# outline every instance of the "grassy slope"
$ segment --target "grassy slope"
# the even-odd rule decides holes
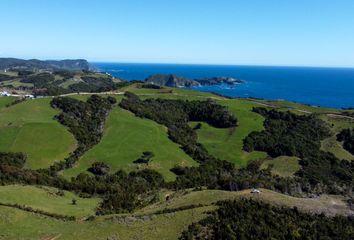
[[[65,127],[60,124],[55,120],[53,118],[58,112],[49,106],[50,99],[37,99],[35,100],[29,100],[15,105],[8,108],[2,108],[0,111],[0,135],[2,136],[0,139],[0,151],[25,152],[28,156],[26,166],[35,169],[48,167],[56,160],[63,160],[75,147],[76,142],[74,138]]]
[[[2,82],[4,86],[22,87],[32,87],[35,85],[31,83],[24,83],[22,82],[18,79],[12,79],[14,80],[4,81]]]
[[[322,212],[330,215],[341,214],[345,215],[350,213],[353,214],[354,212],[349,210],[348,205],[344,202],[345,198],[340,196],[324,195],[318,198],[298,198],[265,189],[261,189],[261,194],[252,194],[249,189],[240,191],[233,192],[218,190],[207,190],[199,191],[185,190],[178,192],[162,192],[162,195],[169,195],[170,199],[167,201],[163,200],[138,211],[134,214],[139,215],[149,214],[166,209],[173,209],[186,206],[201,204],[207,206],[222,200],[230,200],[238,198],[252,198],[262,200],[277,205],[283,205],[288,207],[292,207],[296,206],[300,209],[311,212],[322,213]]]
[[[207,148],[210,153],[219,158],[230,161],[240,167],[246,165],[249,160],[267,157],[265,153],[256,151],[251,153],[248,153],[242,150],[243,146],[243,140],[250,132],[263,130],[263,117],[251,111],[254,104],[251,102],[244,100],[234,99],[236,100],[223,100],[218,102],[227,106],[236,116],[238,118],[239,124],[235,129],[218,129],[202,123],[202,127],[197,131],[198,135],[198,140]]]
[[[16,100],[16,97],[1,97],[0,95],[0,109],[3,108],[8,104]]]
[[[284,100],[255,100],[253,101],[271,105],[281,109],[292,110],[295,112],[299,113],[304,112],[325,113],[330,112],[338,112],[338,109],[330,108],[326,108],[313,106],[307,105],[302,104],[288,101]]]
[[[100,143],[87,152],[80,160],[77,166],[64,172],[64,176],[68,177],[76,175],[81,172],[85,171],[94,161],[102,161],[110,165],[112,170],[123,169],[128,171],[140,169],[147,166],[139,166],[139,164],[134,164],[133,161],[139,158],[144,151],[152,151],[155,155],[152,162],[148,167],[156,170],[163,174],[167,180],[173,180],[175,176],[168,170],[177,165],[189,166],[197,164],[193,160],[180,149],[179,146],[168,139],[166,128],[150,120],[138,118],[128,111],[124,110],[117,106],[110,114],[107,120],[103,138]]]
[[[192,222],[196,222],[205,216],[204,212],[211,208],[202,208],[183,211],[174,214],[160,215],[144,220],[138,220],[134,221],[134,218],[129,218],[133,223],[120,223],[114,220],[105,220],[99,219],[92,222],[84,222],[80,223],[74,222],[65,222],[35,215],[11,208],[5,207],[0,207],[0,239],[53,239],[64,240],[68,239],[72,240],[81,239],[93,240],[122,239],[126,240],[133,239],[151,240],[160,239],[172,240],[177,239],[181,232],[189,226]]]
[[[6,186],[0,186],[0,203],[7,204],[12,204],[16,203],[22,205],[23,205],[37,209],[47,212],[52,213],[71,216],[82,217],[95,214],[95,209],[98,205],[100,199],[96,198],[80,198],[71,192],[65,191],[64,196],[60,196],[56,195],[58,190],[54,188],[44,187],[27,186],[17,185],[8,185]],[[72,199],[77,199],[77,205],[72,205]]]
[[[338,118],[330,117],[326,115],[322,115],[321,118],[329,124],[331,128],[333,135],[330,137],[322,141],[322,144],[321,149],[332,153],[339,159],[354,160],[354,156],[350,153],[344,149],[342,143],[338,142],[336,139],[336,135],[343,129],[349,128],[353,128],[354,126],[354,121],[349,119],[342,118]]]
[[[295,157],[281,156],[276,158],[268,160],[267,160],[262,164],[261,168],[266,168],[270,165],[273,165],[272,173],[280,176],[287,177],[291,176],[300,169],[300,166],[298,162],[300,158]]]
[[[142,98],[164,98],[175,99],[204,100],[208,98],[212,98],[216,100],[221,104],[226,106],[235,114],[239,121],[239,125],[234,131],[229,129],[218,129],[210,126],[204,123],[202,127],[198,132],[198,139],[207,149],[210,153],[219,158],[233,162],[240,167],[246,165],[249,160],[267,157],[265,152],[256,152],[248,153],[242,150],[243,144],[243,139],[252,131],[261,131],[263,128],[263,117],[257,114],[252,112],[252,107],[259,106],[258,104],[248,100],[238,99],[228,99],[209,93],[199,92],[183,89],[173,89],[173,94],[168,94],[158,93],[164,90],[142,89],[138,89],[133,85],[122,90],[134,92]]]
[[[206,216],[205,212],[216,208],[210,204],[220,200],[233,199],[242,197],[263,200],[274,204],[283,205],[291,207],[296,206],[300,209],[318,213],[323,212],[331,215],[336,214],[348,214],[350,211],[343,201],[343,197],[325,196],[314,199],[305,199],[292,197],[263,189],[261,194],[251,194],[249,190],[237,192],[229,192],[217,190],[192,191],[188,190],[183,192],[174,193],[169,201],[162,201],[130,215],[116,215],[99,217],[92,221],[86,222],[65,222],[29,213],[12,208],[4,207],[0,207],[0,238],[9,239],[100,239],[177,239],[180,233],[190,224]],[[165,214],[154,215],[154,212],[166,209],[173,209],[179,207],[188,206],[192,204],[203,204],[207,206]]]
[[[333,136],[322,141],[321,149],[325,151],[327,151],[333,153],[337,158],[342,159],[350,160],[354,160],[354,156],[343,148],[343,143],[337,141],[336,139],[336,135],[333,135]]]

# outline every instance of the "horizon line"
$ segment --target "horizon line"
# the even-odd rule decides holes
[[[193,65],[214,66],[234,66],[255,67],[283,67],[304,68],[339,68],[350,69],[354,69],[354,66],[339,66],[317,65],[286,65],[278,64],[280,65],[272,64],[246,64],[218,63],[191,63],[185,62],[187,63],[175,62],[143,62],[135,61],[137,62],[127,61],[93,61],[85,59],[86,60],[90,63],[97,64],[101,63],[106,64],[104,63],[115,64],[141,64],[162,65]]]
[[[61,60],[85,60],[91,63],[104,63],[127,64],[149,64],[154,65],[152,64],[167,65],[194,65],[217,66],[234,66],[257,67],[283,67],[306,68],[333,68],[354,69],[354,65],[343,66],[327,65],[304,65],[298,64],[300,65],[294,64],[261,64],[239,63],[207,63],[199,62],[201,63],[195,62],[158,62],[160,61],[152,62],[139,61],[111,60],[90,60],[89,58],[81,57],[70,57],[68,58],[64,57],[60,58],[54,57],[53,58],[49,57],[29,57],[31,58],[25,57],[10,57],[0,56],[0,58],[14,58],[26,60],[39,60],[43,61],[54,60],[60,61]]]

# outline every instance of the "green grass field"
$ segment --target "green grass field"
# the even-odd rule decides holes
[[[99,217],[92,221],[87,221],[67,222],[27,212],[13,208],[0,206],[0,239],[55,239],[59,240],[74,239],[100,239],[104,240],[109,239],[121,239],[128,240],[132,239],[152,240],[159,239],[174,240],[178,238],[182,231],[186,229],[192,222],[196,222],[208,215],[207,212],[216,208],[212,203],[220,200],[224,200],[242,198],[251,198],[268,202],[272,204],[293,207],[295,206],[304,211],[320,213],[322,212],[330,215],[339,214],[347,214],[351,211],[345,203],[343,197],[325,195],[318,198],[298,198],[274,192],[269,190],[261,189],[263,191],[259,194],[251,194],[249,190],[234,192],[215,190],[194,191],[188,190],[181,192],[174,193],[169,201],[162,201],[131,214],[111,215]],[[189,206],[192,204],[202,204],[205,206],[182,211],[177,211],[172,213],[160,214],[153,214],[164,209],[174,209],[178,207]]]
[[[16,203],[22,205],[47,212],[52,213],[70,216],[74,216],[79,218],[95,214],[95,210],[101,200],[97,198],[81,198],[70,192],[64,190],[64,196],[57,195],[58,190],[54,188],[44,187],[29,186],[19,185],[9,185],[5,186],[0,186],[0,203],[5,204],[12,204]],[[72,199],[77,199],[76,205],[72,205]]]
[[[160,201],[135,212],[134,215],[142,215],[151,214],[166,209],[174,209],[182,207],[200,204],[204,206],[209,206],[219,201],[243,198],[251,198],[265,201],[271,204],[291,207],[295,206],[304,211],[320,213],[321,212],[331,215],[339,214],[346,215],[354,212],[349,210],[349,206],[344,201],[346,198],[342,196],[328,195],[323,195],[318,198],[303,198],[295,197],[265,189],[258,189],[262,192],[258,194],[251,193],[250,189],[238,191],[207,190],[198,191],[194,191],[190,189],[174,192],[163,191],[160,193],[164,196],[171,196],[167,202],[163,196]]]
[[[59,112],[49,106],[50,98],[44,99],[28,100],[7,108],[0,109],[0,135],[2,136],[0,139],[0,151],[23,152],[27,154],[27,160],[26,167],[34,169],[49,167],[55,160],[62,160],[76,147],[76,142],[74,138],[67,129],[53,118],[57,113]]]
[[[80,79],[82,78],[75,77],[75,78],[67,80],[59,85],[60,87],[67,88],[71,85],[74,84],[81,82],[84,82]]]
[[[98,219],[94,221],[82,222],[66,222],[36,215],[22,211],[17,209],[0,206],[0,239],[15,240],[21,239],[32,240],[36,240],[40,239],[47,240],[75,240],[79,239],[96,240],[137,240],[154,240],[158,239],[165,240],[176,240],[182,231],[186,229],[191,222],[196,222],[205,217],[205,213],[213,208],[208,207],[186,210],[171,214],[159,215],[148,217],[144,219],[140,219],[132,217],[123,218],[122,220],[110,220]]]
[[[256,100],[254,101],[258,102],[275,106],[282,109],[287,110],[293,111],[298,113],[305,112],[321,113],[334,112],[338,112],[338,109],[329,108],[325,108],[297,103],[284,100]]]
[[[5,86],[21,87],[19,86],[26,87],[31,87],[35,86],[31,83],[24,83],[17,79],[12,79],[14,80],[4,81],[1,83]]]
[[[2,97],[1,95],[0,100],[0,109],[6,107],[6,105],[16,100],[16,97]]]
[[[198,137],[198,141],[204,145],[211,154],[221,159],[230,161],[241,167],[246,165],[249,160],[263,158],[267,157],[266,153],[256,151],[249,153],[242,150],[243,146],[243,140],[250,132],[263,130],[263,117],[251,111],[254,103],[244,100],[234,99],[236,100],[220,100],[219,103],[226,106],[234,113],[238,120],[238,126],[234,129],[218,129],[203,123],[201,129],[197,130]]]
[[[196,165],[196,162],[183,152],[178,145],[172,142],[167,135],[167,131],[165,127],[147,119],[142,119],[134,116],[131,112],[124,110],[117,106],[112,111],[107,119],[103,137],[100,143],[95,146],[83,156],[75,167],[64,172],[64,176],[69,177],[77,175],[78,173],[86,171],[94,161],[102,161],[108,164],[113,171],[120,169],[128,171],[141,169],[146,167],[154,169],[163,174],[166,180],[173,180],[176,176],[168,170],[177,165],[186,166]],[[134,164],[133,161],[139,158],[144,151],[152,151],[155,156],[149,166],[138,164]]]
[[[267,168],[268,166],[273,165],[272,173],[283,177],[289,177],[295,175],[293,174],[299,170],[300,170],[299,159],[300,158],[294,157],[285,156],[281,156],[276,158],[264,161],[264,162],[261,167],[263,170],[263,168]]]
[[[337,158],[341,159],[350,160],[354,160],[354,156],[349,152],[344,149],[342,143],[337,141],[336,139],[336,135],[326,139],[321,142],[321,148],[322,150],[330,152],[334,154]]]
[[[321,119],[328,123],[331,129],[333,135],[330,137],[326,139],[321,142],[321,148],[323,151],[327,151],[333,153],[337,158],[342,159],[350,160],[354,160],[354,155],[353,155],[344,149],[342,143],[338,142],[336,139],[336,135],[342,130],[348,128],[353,128],[354,126],[354,121],[350,119],[343,118],[337,117],[333,117],[326,115],[320,115]]]
[[[94,214],[96,208],[101,200],[97,198],[83,199],[71,192],[65,191],[64,196],[58,196],[56,188],[33,186],[9,185],[0,187],[0,203],[20,204],[51,213],[74,216],[80,220],[67,222],[38,214],[31,213],[11,207],[0,206],[0,239],[41,239],[45,240],[80,239],[128,239],[176,239],[187,226],[205,217],[207,212],[216,208],[214,202],[238,198],[252,198],[268,202],[276,205],[295,206],[301,210],[332,215],[339,214],[348,214],[352,212],[342,197],[323,195],[318,198],[297,198],[263,189],[260,194],[251,194],[249,190],[234,192],[215,190],[194,191],[190,189],[175,192],[161,189],[159,201],[130,214],[121,214],[98,216],[92,221],[82,221],[81,218]],[[94,161],[102,161],[110,165],[112,172],[121,169],[129,171],[142,169],[146,167],[157,170],[170,182],[176,176],[168,170],[176,165],[191,166],[198,164],[182,151],[178,145],[169,140],[166,128],[150,120],[138,118],[131,113],[116,106],[107,117],[102,141],[83,155],[74,168],[64,171],[64,177],[69,178],[87,170]],[[331,126],[333,136],[321,142],[323,150],[332,152],[340,158],[350,159],[352,155],[345,151],[335,138],[335,133],[344,128],[353,127],[353,120],[328,117],[325,113],[333,109],[323,109],[282,101],[270,101],[238,99],[228,99],[208,93],[204,93],[182,89],[173,89],[172,94],[167,94],[168,88],[163,90],[139,89],[133,85],[119,91],[128,90],[137,94],[142,98],[158,98],[201,100],[212,98],[229,108],[239,120],[239,125],[234,129],[218,129],[204,123],[197,132],[199,141],[216,157],[235,163],[239,167],[245,166],[249,160],[266,158],[268,154],[261,152],[246,153],[242,150],[243,140],[251,131],[262,131],[264,118],[258,114],[252,112],[252,107],[266,103],[276,105],[282,110],[290,110],[304,115],[306,111],[318,112]],[[28,154],[27,167],[35,169],[48,167],[56,160],[62,160],[75,148],[76,143],[74,138],[65,127],[52,118],[59,112],[49,106],[50,98],[31,100],[6,108],[4,106],[16,98],[0,98],[0,151],[21,151]],[[265,160],[261,168],[265,168],[273,164],[273,173],[283,176],[291,176],[299,169],[298,158],[282,156],[271,160]],[[151,151],[156,155],[148,166],[139,166],[133,163],[144,151]],[[199,204],[204,206],[191,209],[163,214],[155,214],[163,210],[189,206]],[[71,95],[70,97],[85,101],[90,95]],[[114,95],[118,100],[123,99],[122,95]],[[77,199],[77,205],[72,205],[73,198]],[[192,127],[197,123],[191,122]],[[169,200],[165,201],[168,194]]]

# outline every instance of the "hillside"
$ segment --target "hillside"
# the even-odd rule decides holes
[[[33,70],[51,70],[49,71],[58,70],[93,70],[93,68],[86,60],[82,59],[78,59],[70,60],[72,59],[62,60],[43,60],[45,61],[34,59],[26,60],[22,59],[12,58],[0,58],[0,69],[10,69]]]
[[[104,92],[118,89],[122,85],[122,81],[107,74],[88,70],[80,70],[82,69],[73,70],[69,68],[48,69],[44,67],[28,70],[20,68],[13,68],[5,70],[0,70],[0,91],[1,95],[10,95],[24,97],[27,95],[44,96],[51,96],[58,95],[81,92]]]
[[[234,216],[247,219],[258,214],[271,215],[267,222],[265,217],[258,217],[263,224],[272,224],[285,213],[294,214],[292,220],[303,231],[298,219],[312,219],[313,223],[311,230],[326,238],[328,231],[321,231],[315,226],[336,221],[332,216],[341,215],[337,220],[350,229],[336,234],[337,239],[346,239],[348,232],[354,231],[347,216],[353,216],[353,197],[352,192],[354,155],[350,154],[350,131],[354,126],[354,119],[348,118],[345,111],[313,107],[284,101],[272,101],[249,99],[231,99],[213,94],[168,87],[153,88],[140,82],[121,84],[117,89],[99,93],[82,92],[65,94],[59,97],[46,96],[36,99],[19,100],[16,96],[0,97],[0,135],[4,137],[0,141],[0,239],[176,239],[197,234],[207,220],[216,221],[212,216],[226,208],[234,209],[243,204],[250,204],[249,212]],[[96,77],[105,75],[100,73],[76,72],[76,77],[83,78],[89,74]],[[255,204],[242,199],[254,199],[263,211],[251,212]],[[261,193],[252,193],[254,187]],[[233,218],[228,216],[223,220],[228,221]],[[205,225],[205,229],[211,229],[211,225]]]
[[[49,106],[50,99],[39,99],[32,101],[26,101],[7,107],[0,108],[0,135],[2,136],[0,140],[0,151],[25,152],[27,157],[26,167],[33,169],[46,168],[52,165],[56,160],[66,158],[76,146],[76,142],[72,135],[68,132],[66,128],[52,118],[59,112]],[[12,99],[14,101],[12,97],[5,97],[0,100]]]
[[[268,202],[277,202],[285,206],[292,207],[296,206],[305,211],[314,211],[318,213],[322,212],[332,214],[344,212],[348,212],[347,208],[340,198],[336,198],[331,196],[325,196],[320,199],[305,199],[295,198],[265,190],[263,195],[253,195],[248,191],[234,192],[210,190],[192,192],[188,190],[184,192],[177,192],[173,198],[167,203],[163,200],[149,207],[132,214],[112,215],[101,217],[97,217],[93,220],[89,221],[63,221],[43,216],[39,214],[34,214],[11,207],[0,206],[0,223],[1,236],[7,239],[15,239],[19,238],[28,239],[84,239],[134,239],[153,240],[158,238],[163,239],[178,239],[182,231],[186,230],[189,224],[200,220],[207,216],[207,212],[215,209],[217,207],[213,203],[222,200],[230,200],[244,198],[251,198],[257,200],[262,200]],[[76,212],[80,206],[80,204],[82,209],[82,200],[78,199],[78,206],[70,205],[71,200],[67,199],[68,204],[66,211],[72,212]],[[61,206],[52,205],[52,211],[57,211]],[[44,199],[48,198],[56,198],[53,196],[39,196]],[[88,204],[86,211],[90,209]],[[28,204],[27,202],[27,206],[35,206]],[[165,209],[165,213],[161,212]],[[0,186],[0,191],[3,191]]]

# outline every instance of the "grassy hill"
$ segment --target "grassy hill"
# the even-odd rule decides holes
[[[207,216],[207,212],[216,209],[214,203],[221,200],[229,200],[237,198],[251,198],[288,207],[297,207],[303,211],[332,215],[339,214],[345,215],[354,213],[347,206],[345,197],[326,195],[315,198],[298,198],[263,189],[260,194],[251,194],[249,189],[235,192],[216,190],[207,190],[195,191],[191,189],[176,191],[163,189],[159,191],[159,198],[155,202],[129,213],[98,216],[85,222],[84,217],[95,214],[95,209],[104,198],[80,198],[72,192],[64,191],[64,195],[59,194],[57,189],[40,186],[6,185],[0,187],[0,204],[18,204],[47,212],[78,217],[76,221],[63,221],[39,214],[27,212],[14,207],[0,206],[0,239],[176,239],[191,224]],[[215,128],[203,122],[201,128],[197,130],[198,139],[213,156],[235,163],[237,167],[245,167],[250,160],[263,159],[262,169],[273,164],[273,173],[282,176],[291,176],[299,169],[298,158],[282,156],[272,159],[263,152],[243,152],[243,140],[250,132],[263,130],[264,117],[253,112],[252,107],[263,106],[284,111],[289,110],[298,114],[319,113],[320,117],[329,123],[333,134],[322,142],[322,149],[333,153],[340,158],[351,159],[352,155],[343,149],[342,145],[335,138],[335,134],[344,128],[352,127],[354,123],[352,120],[327,114],[338,110],[319,108],[281,101],[267,101],[247,99],[229,99],[209,93],[203,93],[181,89],[148,89],[140,88],[135,84],[119,90],[135,92],[141,99],[158,98],[198,100],[213,98],[220,104],[227,106],[237,117],[239,125],[235,128]],[[153,169],[161,173],[167,181],[175,180],[175,175],[169,170],[175,166],[194,166],[198,164],[168,138],[166,127],[150,120],[137,117],[116,105],[107,117],[101,141],[83,155],[73,167],[62,172],[67,179],[87,170],[93,162],[101,161],[109,165],[112,171],[123,169],[129,171],[147,168]],[[76,141],[67,129],[53,118],[59,111],[50,107],[51,98],[29,100],[7,108],[4,106],[15,98],[0,98],[0,151],[25,152],[28,156],[26,168],[48,168],[55,160],[63,160],[76,146]],[[152,162],[147,165],[133,163],[145,150],[155,153]],[[85,101],[90,95],[75,95],[69,96]],[[120,95],[112,95],[119,101],[124,97]],[[72,205],[72,199],[77,199],[77,205]],[[195,126],[198,122],[190,122],[190,126]]]
[[[235,163],[239,167],[246,165],[248,161],[254,159],[263,158],[267,157],[266,153],[260,152],[256,152],[248,153],[242,150],[243,140],[251,131],[261,131],[263,128],[263,117],[253,112],[252,113],[252,108],[260,105],[251,101],[240,99],[229,99],[209,93],[203,92],[198,92],[182,89],[171,89],[167,88],[160,90],[137,88],[135,84],[121,90],[133,92],[143,99],[148,98],[163,98],[189,100],[204,100],[210,98],[216,99],[218,103],[228,107],[230,111],[234,113],[238,119],[239,125],[234,129],[217,129],[203,122],[201,129],[197,130],[198,136],[198,141],[204,145],[210,153],[219,158],[225,160]],[[172,93],[165,93],[169,90],[172,90]],[[191,123],[192,127],[198,123]]]
[[[96,161],[101,161],[106,163],[111,167],[112,171],[123,169],[128,171],[141,169],[146,167],[157,170],[168,180],[173,180],[175,176],[168,170],[177,165],[184,166],[193,166],[197,163],[181,150],[178,145],[169,140],[167,135],[167,131],[165,127],[150,120],[138,118],[131,113],[116,106],[110,114],[107,120],[103,138],[100,143],[87,152],[79,161],[75,167],[64,172],[64,176],[69,177],[73,176],[85,171]],[[132,163],[141,156],[144,151],[150,151],[154,153],[153,162],[148,166]]]
[[[0,186],[0,203],[3,204],[14,204],[14,203],[35,209],[44,211],[45,212],[78,217],[78,218],[96,214],[95,213],[95,208],[98,206],[100,199],[96,198],[81,198],[71,192],[65,191],[62,192],[62,196],[58,191],[58,189],[46,187],[27,186],[19,185],[8,185],[6,186]],[[76,199],[76,205],[71,204],[73,199]]]
[[[7,104],[9,104],[15,100],[16,100],[16,97],[0,97],[0,109],[6,107]]]
[[[130,217],[114,218],[110,220],[98,219],[90,222],[66,222],[31,214],[17,209],[0,206],[0,239],[49,239],[70,240],[83,239],[94,240],[119,239],[130,240],[137,239],[148,240],[163,239],[168,240],[173,239],[177,239],[181,232],[187,228],[192,222],[196,222],[204,217],[206,211],[211,210],[210,207],[201,208],[182,211],[174,214],[158,215],[152,217],[140,218]]]
[[[315,199],[306,199],[296,198],[274,192],[267,190],[262,190],[261,194],[251,194],[249,190],[237,192],[230,192],[215,190],[193,191],[187,190],[182,192],[168,193],[173,197],[168,201],[162,201],[131,214],[113,215],[98,217],[92,221],[87,221],[67,222],[26,212],[13,208],[0,206],[0,238],[9,239],[128,239],[141,239],[145,240],[160,239],[177,239],[181,232],[186,229],[189,224],[196,222],[205,217],[208,211],[215,209],[214,202],[221,200],[227,200],[239,198],[251,198],[291,207],[296,206],[304,211],[316,212],[318,213],[323,212],[332,215],[338,213],[338,214],[349,213],[349,210],[340,197],[326,196]],[[179,210],[175,208],[193,205],[203,204],[203,206],[184,210]],[[172,209],[172,212],[158,214],[165,209]]]
[[[255,104],[251,102],[243,100],[221,100],[218,102],[226,106],[237,116],[239,123],[235,129],[218,129],[208,125],[209,124],[202,124],[202,127],[197,131],[198,135],[198,139],[208,150],[212,154],[220,159],[227,160],[236,164],[237,166],[242,167],[246,165],[249,160],[265,158],[268,154],[261,152],[256,152],[248,153],[242,150],[243,146],[243,139],[252,131],[259,131],[263,130],[263,117],[251,111]]]
[[[76,142],[72,135],[68,131],[68,130],[54,119],[52,118],[59,112],[49,106],[50,98],[46,99],[38,99],[25,101],[7,108],[0,108],[0,135],[2,136],[0,140],[0,151],[24,152],[28,156],[26,167],[34,169],[45,168],[49,167],[54,161],[63,159],[75,148]]]
[[[322,118],[333,126],[333,136],[323,141],[322,146],[324,150],[332,152],[340,158],[353,159],[352,155],[343,149],[340,143],[336,141],[335,134],[342,129],[353,125],[353,121],[347,119],[330,117],[325,113],[332,112],[338,112],[338,110],[318,108],[284,101],[272,101],[233,99],[228,99],[208,93],[204,93],[181,89],[147,89],[139,87],[135,84],[121,89],[120,91],[130,91],[137,94],[142,98],[159,98],[201,100],[209,98],[213,98],[230,109],[238,117],[239,125],[234,129],[217,129],[204,123],[198,131],[198,139],[207,149],[210,153],[219,158],[230,161],[241,167],[246,165],[249,160],[267,158],[266,152],[254,152],[248,153],[242,150],[243,140],[251,131],[259,131],[263,129],[263,117],[253,112],[251,108],[259,106],[274,107],[280,110],[289,110],[299,114],[307,114],[307,112],[315,112],[320,113]],[[151,151],[156,155],[149,167],[158,170],[169,180],[173,180],[174,176],[169,170],[172,166],[179,165],[191,166],[196,163],[167,138],[166,129],[149,120],[136,118],[131,114],[117,107],[112,112],[107,120],[104,136],[101,142],[82,157],[76,167],[65,171],[64,176],[70,177],[84,171],[95,161],[102,161],[108,163],[114,171],[121,168],[129,171],[137,169],[136,164],[131,163],[145,151]],[[75,146],[75,141],[69,132],[52,118],[58,112],[49,106],[49,99],[41,99],[22,103],[1,110],[3,116],[0,120],[0,133],[5,137],[0,140],[0,150],[23,151],[27,153],[29,158],[28,166],[35,169],[47,167],[55,160],[62,160]],[[2,97],[0,101],[0,108],[15,99]],[[72,95],[72,97],[84,100],[90,95]],[[36,140],[28,138],[38,132]],[[122,99],[118,95],[118,100]]]
[[[80,92],[97,92],[113,90],[117,88],[121,80],[110,75],[92,71],[76,69],[75,71],[71,71],[57,68],[51,69],[43,68],[45,69],[33,69],[25,70],[20,68],[18,69],[13,69],[6,71],[0,71],[0,88],[6,90],[10,90],[22,95],[31,94],[42,96],[48,96]]]
[[[270,166],[271,165],[273,166],[272,173],[273,173],[280,176],[287,177],[293,176],[300,168],[300,166],[298,162],[300,158],[294,157],[285,156],[281,156],[276,158],[264,161],[264,162],[261,167],[262,168],[266,168]]]

